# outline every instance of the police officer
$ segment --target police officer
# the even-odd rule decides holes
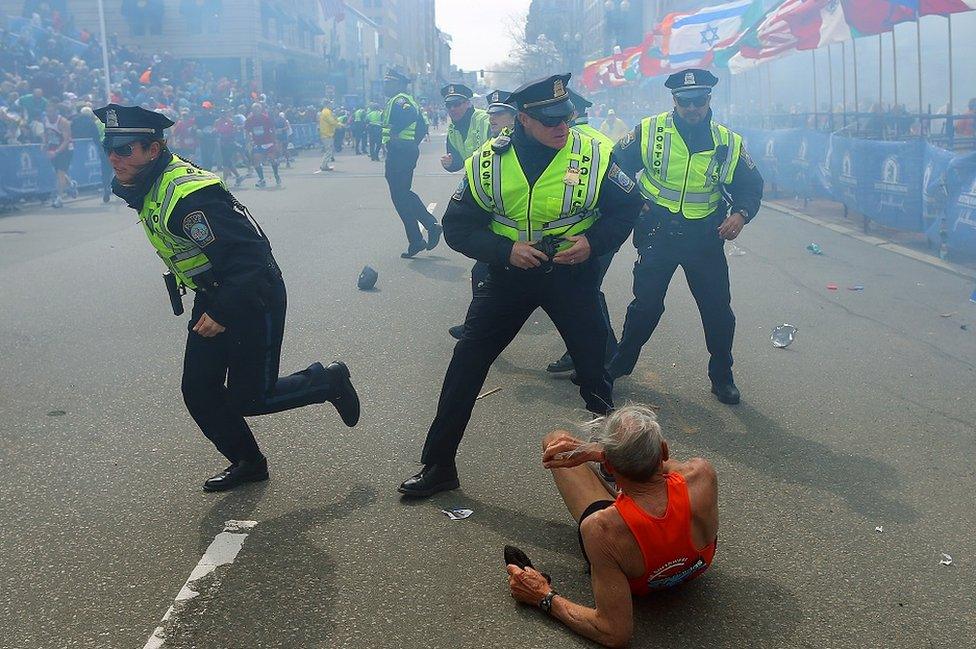
[[[162,132],[174,123],[163,115],[140,108],[110,104],[93,112],[105,125],[103,144],[115,173],[112,191],[137,211],[150,242],[169,269],[167,281],[175,311],[182,313],[180,286],[196,291],[184,358],[182,393],[190,414],[206,436],[229,461],[231,465],[204,482],[204,491],[225,491],[243,483],[268,479],[267,463],[244,417],[278,412],[310,404],[331,401],[348,427],[357,424],[361,407],[346,365],[338,361],[324,367],[319,362],[288,376],[278,377],[286,303],[285,286],[266,237],[246,208],[227,191],[218,177],[183,160],[169,152]]]
[[[562,74],[524,84],[509,99],[520,111],[511,137],[503,135],[486,143],[466,164],[466,174],[445,211],[446,240],[454,250],[490,265],[489,279],[474,295],[468,311],[462,339],[458,342],[444,380],[435,418],[430,427],[422,454],[423,470],[400,485],[399,491],[410,496],[425,496],[459,486],[454,458],[480,388],[494,359],[508,346],[534,309],[542,307],[554,322],[576,362],[581,394],[589,411],[602,414],[612,409],[612,386],[604,367],[605,326],[598,303],[596,273],[591,259],[616,248],[626,239],[643,204],[635,183],[594,140],[568,128],[575,111],[566,89],[570,74]]]
[[[614,150],[626,172],[639,175],[641,194],[647,199],[649,208],[635,229],[634,243],[640,255],[634,269],[634,299],[628,307],[622,339],[608,370],[614,379],[632,372],[644,343],[648,340],[661,317],[668,285],[678,265],[682,266],[690,289],[699,307],[709,354],[708,374],[713,392],[722,403],[737,404],[741,397],[732,375],[732,348],[735,320],[730,304],[731,297],[724,241],[735,239],[759,210],[764,181],[745,149],[740,135],[713,121],[710,107],[711,91],[719,80],[711,73],[701,69],[690,69],[670,75],[665,84],[673,93],[674,110],[645,118]]]
[[[383,113],[378,104],[371,102],[367,114],[367,132],[369,148],[369,153],[371,161],[380,161],[379,154],[382,144],[382,125]]]
[[[515,117],[518,111],[515,107],[507,103],[512,93],[501,90],[495,90],[487,96],[488,103],[487,112],[489,120],[489,138],[498,137],[504,130],[513,128],[515,123]],[[476,261],[472,268],[471,275],[473,293],[483,286],[488,277],[489,267],[487,263],[480,261]],[[456,339],[460,340],[464,330],[464,324],[449,327],[449,334]]]
[[[442,230],[417,194],[412,191],[413,174],[419,155],[419,144],[427,134],[428,127],[418,103],[407,91],[409,79],[397,71],[390,68],[384,77],[384,92],[389,98],[383,117],[382,125],[383,131],[382,140],[386,147],[385,176],[394,206],[404,226],[408,242],[408,248],[400,257],[411,258],[424,249],[433,250],[439,241]],[[423,225],[427,232],[427,240],[421,234],[419,225]]]
[[[587,111],[593,104],[570,88],[569,93],[576,109],[576,115],[572,123],[571,128],[592,138],[600,143],[608,152],[613,149],[615,142],[593,127],[589,123]],[[617,340],[613,331],[605,296],[602,290],[602,282],[612,262],[613,258],[619,247],[594,260],[598,279],[600,307],[607,328],[606,359],[611,359],[616,352]],[[556,374],[570,372],[575,368],[568,349],[561,357],[547,366],[547,372]]]
[[[444,99],[445,108],[450,119],[446,140],[446,154],[441,157],[441,165],[446,171],[453,172],[462,169],[465,161],[488,140],[490,127],[488,113],[484,110],[474,108],[470,102],[474,92],[464,84],[448,84],[441,89],[441,94]]]

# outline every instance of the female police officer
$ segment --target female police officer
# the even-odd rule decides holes
[[[315,403],[332,402],[348,427],[358,423],[360,402],[345,364],[337,361],[325,367],[316,362],[300,372],[278,378],[278,371],[286,308],[286,290],[267,238],[244,206],[227,191],[218,177],[168,152],[162,131],[174,124],[163,115],[140,108],[110,104],[93,112],[106,125],[103,144],[115,173],[113,191],[137,211],[151,244],[169,269],[171,296],[177,316],[183,312],[178,291],[187,286],[196,293],[185,351],[182,390],[187,409],[205,435],[232,464],[203,483],[204,491],[225,491],[243,483],[268,479],[267,464],[244,417],[277,412]]]

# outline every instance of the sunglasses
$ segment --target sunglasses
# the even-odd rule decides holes
[[[710,95],[704,95],[704,96],[693,98],[675,98],[677,105],[684,107],[688,107],[692,106],[699,107],[704,107],[708,102],[710,98]]]
[[[552,128],[564,124],[569,124],[572,120],[572,115],[570,115],[559,117],[533,116],[534,115],[529,115],[535,120],[541,123],[543,126]]]
[[[134,151],[133,144],[135,143],[128,143],[112,147],[106,144],[103,144],[103,149],[107,155],[114,153],[120,157],[128,157],[132,155]]]

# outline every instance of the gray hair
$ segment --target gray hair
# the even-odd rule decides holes
[[[605,417],[600,417],[584,424],[584,428],[588,429],[592,435],[590,443],[582,445],[578,450],[599,448],[603,450],[605,459],[612,465],[614,471],[626,478],[638,481],[646,481],[655,474],[661,462],[663,437],[656,413],[652,408],[644,405],[629,405],[618,408]]]

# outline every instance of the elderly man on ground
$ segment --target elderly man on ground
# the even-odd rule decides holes
[[[521,602],[542,608],[578,633],[605,646],[623,646],[630,642],[634,627],[632,595],[643,596],[677,586],[702,574],[712,562],[717,542],[718,520],[716,471],[708,461],[697,457],[684,462],[672,460],[654,411],[645,406],[635,405],[621,408],[586,425],[594,432],[593,442],[585,443],[561,429],[548,434],[543,443],[543,465],[551,470],[557,486],[572,516],[578,521],[581,548],[590,568],[595,607],[589,608],[559,595],[547,576],[533,568],[523,553],[507,547],[506,559],[512,596]],[[511,563],[520,555],[522,566]]]

